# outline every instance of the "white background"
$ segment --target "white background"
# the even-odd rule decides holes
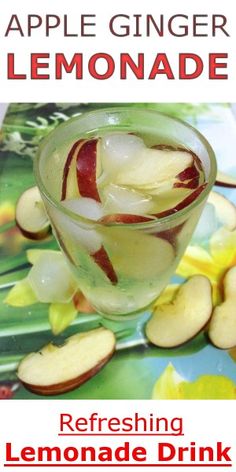
[[[18,455],[21,449],[26,446],[36,447],[45,446],[77,447],[82,446],[109,446],[114,448],[121,445],[128,440],[132,446],[143,446],[148,450],[147,463],[157,463],[156,450],[157,442],[169,442],[177,446],[189,447],[190,442],[195,442],[197,446],[210,446],[215,447],[216,442],[222,442],[224,447],[228,446],[232,448],[230,455],[233,462],[233,472],[236,466],[235,433],[236,414],[234,402],[226,401],[141,401],[134,401],[130,402],[124,401],[59,401],[25,401],[19,400],[4,404],[11,406],[1,412],[1,430],[0,459],[1,471],[4,470],[3,465],[5,458],[5,442],[12,442],[13,446],[12,451],[14,455]],[[135,412],[148,417],[151,412],[155,416],[160,418],[164,416],[170,421],[173,417],[183,417],[183,436],[174,437],[168,436],[135,436],[131,437],[123,436],[63,437],[58,437],[60,417],[61,412],[71,414],[75,420],[79,417],[88,417],[93,412],[98,412],[101,417],[114,417],[131,416]],[[189,472],[193,470],[205,471],[209,470],[213,472],[230,470],[230,467],[223,467],[227,462],[221,461],[222,467],[177,467],[156,468],[156,470],[167,470],[171,472],[178,470]],[[36,470],[57,470],[57,468],[38,467],[40,468],[26,467],[29,472]],[[136,470],[136,467],[130,468],[123,466],[122,471]],[[138,467],[137,470],[154,470],[155,468]],[[9,467],[5,471],[13,472],[17,468]],[[82,471],[87,470],[84,466],[77,468]],[[109,471],[115,470],[111,467],[105,468]],[[72,470],[66,467],[60,470]],[[190,463],[187,456],[185,463]],[[99,470],[92,467],[88,468],[92,470]]]
[[[119,2],[109,2],[105,0],[86,0],[86,2],[77,2],[73,0],[50,2],[43,0],[39,2],[8,0],[1,9],[0,24],[0,101],[61,101],[81,102],[152,101],[236,101],[236,69],[235,65],[236,33],[236,20],[233,0],[200,0],[196,1],[182,0],[176,2],[172,0],[160,0],[156,3],[152,0],[136,1],[119,0]],[[178,52],[191,52],[200,55],[205,63],[205,70],[200,78],[193,80],[167,80],[165,76],[159,76],[154,80],[137,80],[131,72],[128,80],[119,81],[118,74],[107,80],[96,80],[90,77],[87,71],[87,58],[97,52],[105,52],[113,56],[117,61],[117,72],[119,53],[128,51],[135,60],[138,52],[144,52],[148,75],[157,53],[166,53],[174,71],[177,72]],[[162,38],[154,35],[150,37],[132,37],[117,38],[109,33],[108,28],[109,19],[115,14],[127,15],[142,14],[144,19],[146,14],[152,14],[154,18],[163,13],[166,19],[175,14],[187,14],[190,19],[193,14],[216,14],[224,14],[228,20],[227,29],[230,33],[230,38],[220,33],[215,37],[191,38],[191,26],[189,37],[179,38],[167,34]],[[38,14],[43,16],[47,14],[68,15],[70,31],[80,33],[80,14],[96,14],[96,38],[64,38],[62,28],[55,29],[49,38],[44,37],[44,27],[34,30],[31,38],[21,36],[16,32],[5,38],[4,34],[12,14],[17,14],[23,26],[27,24],[27,14]],[[41,53],[48,51],[51,55],[49,71],[52,80],[7,80],[6,57],[8,52],[15,52],[17,73],[29,73],[29,54],[35,52]],[[84,80],[75,81],[74,74],[66,74],[64,81],[54,81],[54,56],[55,52],[63,52],[69,60],[76,51],[84,54]],[[229,53],[228,66],[229,80],[207,80],[207,58],[209,52],[225,52]],[[210,25],[208,29],[202,28],[203,33],[211,30]],[[135,24],[133,19],[130,24]]]
[[[175,102],[184,101],[228,101],[232,102],[236,100],[236,53],[236,27],[235,6],[233,0],[205,0],[191,1],[187,0],[131,1],[108,2],[108,0],[88,0],[79,3],[74,0],[48,2],[48,0],[37,2],[30,0],[8,0],[1,3],[0,28],[0,101],[5,102],[48,102],[80,102],[171,101]],[[57,436],[58,415],[60,411],[73,411],[75,416],[86,415],[92,409],[99,409],[102,415],[117,413],[127,415],[133,409],[146,412],[155,410],[159,416],[184,416],[185,437],[174,440],[181,443],[195,441],[205,446],[222,440],[233,448],[234,469],[236,465],[235,456],[235,432],[236,416],[235,403],[228,401],[180,401],[176,402],[130,401],[98,401],[94,402],[78,401],[16,401],[0,403],[0,411],[1,430],[0,435],[0,463],[3,470],[5,442],[13,441],[17,450],[26,445],[47,445],[73,443]],[[115,77],[105,81],[97,81],[86,75],[85,80],[76,82],[73,77],[68,75],[64,81],[6,81],[6,52],[14,52],[17,57],[17,68],[24,73],[29,72],[29,56],[31,52],[50,52],[52,56],[56,52],[63,52],[70,57],[75,51],[91,55],[99,51],[107,52],[117,58],[121,51],[128,52],[135,57],[136,52],[145,52],[148,63],[152,63],[156,53],[164,51],[175,66],[178,52],[194,52],[206,59],[208,52],[228,52],[229,56],[228,65],[229,81],[208,81],[204,74],[200,79],[189,81],[167,80],[163,76],[153,81],[139,81],[131,77],[126,81],[120,81]],[[231,38],[220,35],[216,38],[176,38],[169,36],[162,38],[116,38],[104,33],[104,27],[111,16],[118,13],[133,15],[134,13],[158,15],[162,12],[167,16],[178,13],[223,14],[227,15]],[[57,30],[50,38],[43,38],[43,30],[39,30],[30,38],[20,38],[16,35],[8,38],[3,37],[6,26],[13,12],[26,20],[26,14],[68,14],[72,19],[75,30],[80,14],[93,13],[97,15],[97,38],[63,38],[61,30]],[[157,440],[141,438],[141,442],[149,448]],[[114,444],[115,438],[107,438],[106,445]],[[94,444],[98,444],[101,438],[92,438]],[[74,446],[77,438],[72,438]],[[220,469],[212,467],[213,472]],[[47,469],[38,467],[39,471]],[[30,471],[36,469],[26,468]],[[11,472],[12,468],[6,468]]]

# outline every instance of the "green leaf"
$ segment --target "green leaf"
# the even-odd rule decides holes
[[[23,279],[27,276],[28,272],[28,268],[21,268],[21,269],[10,272],[3,275],[0,275],[0,289],[3,289],[11,286],[16,284],[19,281]]]
[[[74,305],[73,301],[69,303],[53,303],[50,305],[49,312],[49,320],[53,334],[57,335],[64,331],[71,323],[76,317],[77,315],[77,310]]]
[[[4,303],[16,307],[22,307],[26,306],[31,305],[38,302],[38,300],[31,287],[29,283],[27,278],[24,279],[16,283],[16,285],[8,292],[7,296],[4,300]]]

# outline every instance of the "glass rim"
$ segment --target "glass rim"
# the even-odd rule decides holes
[[[194,127],[183,120],[155,110],[148,110],[143,107],[131,108],[123,106],[114,106],[112,107],[106,107],[86,112],[68,119],[66,122],[62,123],[52,130],[40,143],[34,159],[34,174],[40,191],[49,203],[58,210],[76,222],[97,226],[121,227],[143,229],[154,227],[154,226],[167,224],[175,221],[186,215],[190,212],[202,202],[204,201],[215,183],[217,170],[217,165],[214,150],[205,137]],[[82,121],[84,118],[94,114],[101,115],[105,113],[118,113],[116,112],[128,113],[132,112],[146,114],[156,115],[160,117],[164,117],[191,130],[205,147],[207,151],[210,163],[209,178],[204,189],[202,191],[192,202],[181,209],[167,216],[159,218],[154,218],[149,221],[132,223],[116,222],[105,222],[93,220],[77,214],[64,206],[50,194],[45,185],[41,176],[39,165],[42,151],[52,139],[53,135],[59,131],[69,127],[72,122],[78,121]]]

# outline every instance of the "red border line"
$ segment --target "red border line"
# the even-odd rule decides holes
[[[4,467],[232,467],[232,464],[221,464],[217,463],[217,464],[212,463],[212,464],[207,463],[207,464],[203,463],[197,464],[192,463],[190,464],[182,463],[184,464],[176,463],[171,463],[167,464],[159,463],[149,464],[145,463],[141,464],[69,464],[71,463],[63,464],[60,463],[56,464],[32,464],[34,463],[21,464],[17,463],[7,464],[5,462]]]
[[[179,434],[167,433],[84,433],[80,432],[82,433],[58,433],[58,436],[173,436],[175,437],[184,436],[184,433]]]

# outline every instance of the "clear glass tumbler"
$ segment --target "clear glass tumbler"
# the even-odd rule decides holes
[[[168,283],[190,239],[216,177],[216,165],[214,153],[206,139],[195,129],[183,122],[169,117],[155,111],[147,111],[141,108],[116,107],[87,113],[69,120],[50,133],[40,146],[35,162],[35,176],[53,228],[55,236],[71,267],[78,280],[80,289],[99,313],[113,319],[130,318],[151,305]],[[66,208],[60,203],[60,196],[65,160],[69,150],[74,142],[81,138],[92,138],[117,131],[137,134],[142,137],[147,146],[162,144],[185,148],[195,153],[201,161],[205,176],[206,185],[202,192],[186,206],[172,214],[153,221],[138,223],[102,223],[82,217]],[[109,264],[104,254],[108,255],[110,267],[105,271],[100,267]],[[103,258],[98,265],[96,258]],[[107,276],[108,270],[112,271],[111,276]]]

